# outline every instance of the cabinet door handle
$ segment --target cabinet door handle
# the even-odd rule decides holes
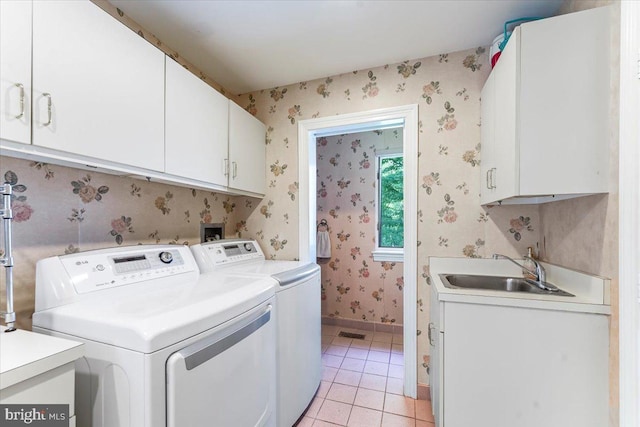
[[[232,162],[233,168],[233,173],[232,178],[234,178],[235,179],[237,175],[237,162],[233,161],[235,162]]]
[[[495,184],[495,175],[497,171],[497,169],[496,168],[492,168],[491,171],[492,171],[491,176],[491,188],[494,189],[498,187]]]
[[[19,119],[23,117],[25,112],[25,94],[24,85],[20,83],[16,83],[15,86],[19,88],[20,92],[19,102],[20,104],[20,113],[14,117],[17,119]]]
[[[435,329],[434,325],[431,321],[428,326],[428,336],[429,342],[431,346],[435,346],[435,345],[432,338],[432,330]]]
[[[43,124],[43,126],[47,126],[51,125],[52,121],[52,98],[50,93],[43,93],[43,96],[47,98],[47,112],[48,120],[47,122]]]
[[[486,185],[487,189],[492,189],[490,182],[490,176],[492,169],[488,169],[486,173]]]
[[[224,176],[227,177],[229,176],[229,159],[225,159],[227,158],[223,159],[223,166]]]

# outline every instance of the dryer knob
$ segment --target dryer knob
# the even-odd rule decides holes
[[[159,257],[162,262],[166,264],[168,264],[172,262],[173,260],[173,255],[170,253],[172,252],[162,251],[164,252],[160,252]]]
[[[252,244],[250,243],[245,243],[244,246],[245,250],[249,251],[247,252],[252,252],[254,248]]]

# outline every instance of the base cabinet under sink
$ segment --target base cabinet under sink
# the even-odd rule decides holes
[[[434,415],[437,427],[467,427],[472,425],[482,427],[564,427],[568,426],[597,427],[608,425],[609,378],[608,371],[608,351],[609,347],[608,316],[601,314],[441,301],[435,289],[432,295],[429,335],[431,344],[430,377]]]

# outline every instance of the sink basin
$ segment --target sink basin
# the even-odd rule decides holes
[[[552,291],[542,289],[537,286],[534,281],[528,279],[516,277],[486,276],[480,275],[439,274],[445,287],[453,289],[476,289],[491,290],[511,292],[519,292],[563,296],[574,296],[574,295],[560,289]],[[554,285],[549,286],[557,289]]]

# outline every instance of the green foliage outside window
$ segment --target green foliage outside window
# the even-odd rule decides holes
[[[379,220],[379,247],[396,248],[402,248],[404,244],[403,201],[403,157],[402,155],[395,157],[380,157],[379,172],[379,212],[378,216]]]

